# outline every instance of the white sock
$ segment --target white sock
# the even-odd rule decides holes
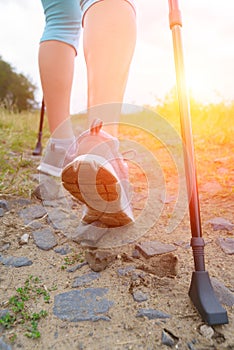
[[[66,150],[70,149],[70,152],[75,153],[76,149],[76,140],[75,136],[71,138],[60,139],[54,138],[50,138],[50,142],[65,149]]]

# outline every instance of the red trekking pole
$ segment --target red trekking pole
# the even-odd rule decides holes
[[[32,154],[37,156],[42,154],[42,145],[41,141],[42,137],[43,127],[44,118],[45,108],[44,97],[42,100],[40,114],[40,118],[39,127],[37,143],[35,148]]]
[[[189,291],[189,295],[193,303],[204,321],[210,325],[223,324],[228,323],[228,319],[226,311],[220,304],[214,293],[208,273],[205,269],[204,254],[204,241],[202,237],[202,230],[201,225],[200,210],[196,172],[191,121],[189,99],[187,93],[184,69],[184,63],[182,41],[181,31],[182,27],[181,13],[178,4],[178,0],[169,0],[169,21],[172,34],[176,75],[176,79],[180,116],[181,130],[183,145],[184,162],[187,188],[191,231],[192,236],[191,240],[195,269],[193,273]]]

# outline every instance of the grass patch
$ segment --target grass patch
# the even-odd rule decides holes
[[[33,159],[31,156],[36,143],[39,123],[39,112],[12,113],[0,108],[0,191],[4,194],[18,195],[26,197],[30,197],[31,193],[35,186],[31,178],[31,174],[35,172],[39,159]],[[47,123],[45,123],[44,134],[44,143],[49,136]]]
[[[40,159],[36,157],[32,158],[32,152],[36,145],[39,121],[40,117],[39,111],[20,113],[10,113],[0,108],[0,192],[5,195],[9,194],[27,197],[31,197],[31,194],[35,187],[35,183],[30,176],[35,172]],[[175,136],[180,138],[180,121],[178,103],[175,90],[172,90],[163,101],[159,101],[156,107],[147,106],[137,113],[129,115],[123,115],[120,120],[121,124],[119,129],[120,133],[120,140],[129,139],[142,145],[153,152],[157,152],[162,146],[161,140],[166,142]],[[191,108],[192,126],[196,153],[198,154],[199,162],[201,165],[202,160],[200,156],[210,158],[209,152],[217,153],[217,157],[228,156],[230,151],[234,146],[233,136],[234,132],[234,102],[227,103],[223,102],[205,105],[198,102],[191,98]],[[78,128],[84,129],[87,122],[87,115],[80,115],[76,118],[72,118],[74,130]],[[43,129],[43,145],[44,148],[49,137],[47,120],[46,117]],[[159,114],[162,118],[157,118],[155,114]],[[207,163],[203,166],[207,169]]]
[[[25,280],[23,287],[16,288],[16,294],[9,298],[8,303],[8,311],[5,315],[0,318],[0,324],[7,330],[15,328],[19,325],[22,325],[23,329],[24,335],[29,338],[36,339],[41,337],[41,334],[38,328],[38,324],[41,319],[45,318],[48,314],[46,310],[35,310],[37,301],[49,303],[50,299],[50,295],[49,293],[38,277],[30,276]],[[12,331],[11,334],[10,340],[15,341],[18,333],[15,331],[12,338]]]

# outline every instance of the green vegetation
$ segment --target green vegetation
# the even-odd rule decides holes
[[[80,263],[84,262],[84,253],[82,252],[78,253],[73,253],[70,255],[65,257],[64,259],[64,263],[61,267],[62,270],[65,270],[67,267],[76,263]]]
[[[229,103],[223,101],[218,103],[204,104],[195,100],[191,95],[190,100],[190,106],[193,132],[195,141],[197,139],[215,144],[225,144],[233,142],[234,124],[234,101],[228,102]],[[175,127],[178,132],[180,132],[180,126],[179,109],[177,97],[175,89],[172,89],[168,94],[163,101],[159,101],[159,104],[152,109],[164,117]]]
[[[6,329],[16,328],[18,324],[22,325],[24,330],[24,334],[26,337],[35,339],[41,336],[40,332],[38,329],[38,323],[41,319],[46,317],[48,314],[46,310],[35,311],[36,303],[38,300],[38,298],[41,303],[40,297],[44,297],[43,298],[44,303],[49,303],[50,299],[50,295],[49,293],[38,277],[30,276],[26,280],[23,287],[16,288],[16,294],[9,298],[8,305],[9,310],[0,320],[0,324]],[[16,331],[11,338],[11,342],[15,340],[17,336]]]
[[[33,112],[26,112],[21,114],[10,112],[0,108],[0,192],[5,195],[12,194],[21,195],[27,197],[31,197],[31,191],[36,187],[31,178],[31,174],[35,172],[39,159],[32,158],[32,152],[35,146],[37,138],[37,133],[39,121],[39,114],[37,111]],[[48,137],[48,130],[45,121],[45,127],[43,133],[43,142],[45,146]]]
[[[6,62],[0,57],[0,105],[5,109],[10,111],[14,111],[21,112],[26,110],[30,110],[35,104],[34,94],[36,87],[31,83],[29,79],[22,74],[17,74],[10,64]]]
[[[32,191],[35,187],[35,183],[30,176],[36,172],[36,168],[41,158],[32,157],[32,152],[36,144],[39,121],[39,111],[19,113],[10,112],[0,108],[0,192],[5,195],[9,194],[30,197]],[[196,151],[204,155],[204,150],[207,158],[210,150],[217,151],[217,158],[221,150],[220,146],[226,146],[222,149],[227,149],[228,155],[233,147],[234,121],[234,102],[227,103],[223,102],[205,105],[191,98],[191,111],[193,132]],[[122,117],[123,122],[139,125],[146,131],[155,128],[155,112],[167,120],[175,129],[180,135],[180,125],[178,104],[176,95],[173,89],[162,101],[158,101],[157,106],[153,106],[145,107],[141,112],[127,116]],[[138,129],[129,127],[125,128],[120,127],[120,137],[127,135],[137,142],[143,138]],[[149,137],[149,133],[143,136],[145,145],[154,151],[161,146],[160,142],[156,145],[155,139]],[[49,136],[47,119],[45,119],[42,144],[45,147]],[[86,121],[85,115],[78,118],[74,118],[76,123],[83,128]],[[203,160],[199,159],[200,164]]]

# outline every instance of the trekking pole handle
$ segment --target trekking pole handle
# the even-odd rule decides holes
[[[173,26],[178,25],[182,27],[182,20],[181,13],[179,7],[178,0],[168,0],[169,4],[169,18],[170,28],[171,30]]]

